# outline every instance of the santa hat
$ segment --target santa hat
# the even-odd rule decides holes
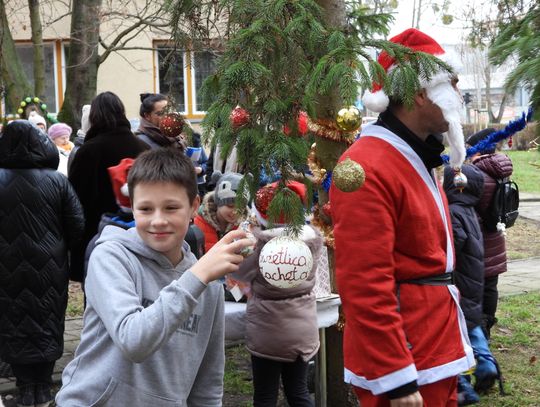
[[[127,212],[131,212],[131,202],[129,196],[128,186],[127,181],[128,173],[132,166],[135,160],[131,158],[126,158],[121,160],[118,165],[108,168],[108,170],[116,201],[122,211]]]
[[[261,226],[267,227],[269,222],[268,208],[277,190],[278,182],[273,182],[275,183],[268,184],[258,190],[255,196],[255,199],[252,205],[252,212]],[[287,183],[286,187],[297,195],[305,205],[307,198],[307,189],[304,184],[296,181],[291,181]],[[275,225],[284,224],[285,222],[283,214],[278,220]]]
[[[426,53],[436,56],[444,62],[451,66],[455,72],[461,71],[461,63],[454,53],[445,51],[434,39],[422,32],[414,28],[410,28],[390,39],[391,42],[402,45],[416,51],[420,51]],[[373,82],[371,90],[366,90],[362,98],[362,101],[365,107],[374,112],[380,113],[385,111],[389,104],[389,98],[382,88],[382,84]],[[425,77],[419,77],[421,88],[431,87],[449,80],[450,76],[448,72],[444,70],[436,73],[427,81]],[[396,66],[396,59],[388,54],[386,51],[382,51],[377,60],[387,73],[391,72]]]
[[[46,120],[35,111],[31,111],[28,118],[28,121],[33,124],[37,126],[38,124],[42,124],[45,128],[46,130]]]

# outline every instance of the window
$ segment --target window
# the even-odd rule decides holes
[[[184,51],[176,50],[172,47],[165,44],[161,45],[157,44],[157,78],[158,82],[156,87],[158,92],[167,95],[172,101],[177,111],[184,113],[189,118],[200,118],[208,107],[203,104],[202,96],[200,90],[205,79],[215,71],[216,67],[217,58],[216,54],[208,51],[202,51],[189,53]],[[191,58],[192,64],[188,64],[188,58]]]
[[[206,111],[209,106],[203,104],[202,96],[200,90],[205,79],[215,72],[217,59],[216,55],[208,51],[194,52],[194,63],[193,65],[194,71],[195,105],[194,110],[200,112]]]
[[[52,113],[56,113],[57,109],[56,84],[55,54],[54,43],[45,43],[44,48],[45,84],[44,100],[47,105],[47,110]],[[32,90],[34,87],[33,56],[33,44],[16,44],[16,50],[19,57],[25,73],[30,83]],[[28,95],[32,97],[36,95]]]
[[[169,97],[176,110],[180,112],[186,112],[186,102],[184,72],[184,51],[179,51],[167,46],[158,46],[159,87],[159,92]]]

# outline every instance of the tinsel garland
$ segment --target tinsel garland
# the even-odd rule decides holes
[[[308,125],[309,131],[318,136],[322,138],[329,139],[338,142],[343,142],[350,145],[355,141],[355,137],[356,131],[350,132],[345,132],[341,130],[337,127],[335,120],[329,119],[319,119],[315,121],[308,117]]]
[[[318,185],[325,179],[326,173],[326,169],[322,168],[319,161],[316,156],[316,143],[313,143],[310,149],[307,162],[308,167],[312,175],[311,180],[314,183]]]
[[[330,224],[325,221],[326,217],[322,212],[322,210],[318,204],[313,208],[313,217],[310,223],[317,228],[321,232],[324,237],[326,246],[335,249],[335,240],[333,232],[333,228],[331,224]]]
[[[485,138],[474,146],[467,149],[466,152],[466,158],[469,158],[475,154],[493,150],[496,144],[501,141],[510,137],[519,131],[525,128],[526,124],[532,119],[533,111],[532,107],[530,107],[528,113],[523,112],[521,118],[512,121],[504,128],[490,134]],[[449,155],[442,155],[443,163],[449,163]]]

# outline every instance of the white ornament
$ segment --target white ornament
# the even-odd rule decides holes
[[[265,279],[271,284],[280,288],[291,288],[300,285],[303,281],[307,280],[311,272],[313,264],[313,259],[311,251],[306,243],[298,239],[284,236],[280,237],[276,237],[267,242],[262,249],[259,258],[260,271]]]

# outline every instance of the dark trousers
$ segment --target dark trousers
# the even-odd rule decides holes
[[[490,331],[492,327],[497,321],[495,316],[497,308],[498,302],[498,275],[490,277],[486,277],[484,281],[483,311],[485,328],[487,337],[490,338]]]
[[[254,407],[275,407],[277,403],[280,377],[282,381],[285,395],[288,403],[290,407],[312,407],[314,404],[309,394],[307,384],[308,363],[299,358],[294,362],[279,362],[251,355],[254,389]]]
[[[47,362],[31,364],[11,364],[13,374],[16,379],[16,386],[20,387],[31,384],[43,384],[52,385],[52,378],[55,362]]]

